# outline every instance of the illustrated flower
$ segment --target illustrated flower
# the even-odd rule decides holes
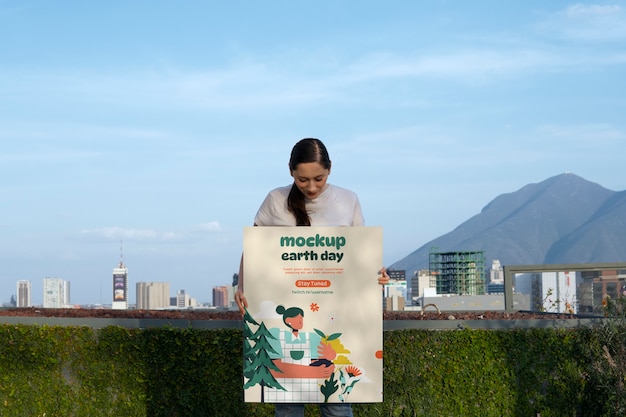
[[[360,370],[356,367],[352,366],[347,366],[345,369],[345,370],[349,377],[351,377],[351,378],[360,376],[362,374]]]
[[[319,307],[317,303],[311,303],[310,306],[310,310],[313,312],[317,312],[319,309]]]
[[[341,402],[345,402],[356,384],[360,381],[362,373],[357,367],[353,366],[348,366],[338,372],[340,373],[339,378],[341,392],[338,396]]]

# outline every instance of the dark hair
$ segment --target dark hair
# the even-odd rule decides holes
[[[314,138],[304,138],[295,144],[292,150],[289,165],[290,170],[294,171],[300,163],[305,163],[318,162],[326,169],[330,169],[331,163],[326,147],[321,140]],[[296,226],[310,226],[311,222],[305,206],[305,195],[298,189],[294,181],[287,200],[288,210],[296,217]]]
[[[295,317],[299,315],[304,316],[304,312],[301,308],[297,307],[291,307],[286,309],[283,305],[280,305],[276,307],[276,312],[281,315],[283,316],[283,320],[284,324],[288,326],[289,328],[293,328],[286,321],[287,318],[291,318]]]

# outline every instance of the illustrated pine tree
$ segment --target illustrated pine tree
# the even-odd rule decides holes
[[[259,384],[261,387],[261,402],[264,402],[264,387],[285,390],[272,375],[271,371],[281,372],[270,357],[270,353],[277,354],[277,352],[270,346],[269,339],[275,339],[266,327],[262,321],[259,325],[249,313],[246,308],[244,315],[244,327],[243,331],[244,337],[244,377],[248,379],[244,386],[244,390]],[[252,330],[251,326],[257,326],[256,331]]]
[[[244,347],[243,351],[244,355],[244,377],[251,380],[251,375],[254,375],[254,370],[249,371],[247,375],[246,370],[253,361],[255,354],[253,347],[250,343],[250,341],[253,337],[254,333],[250,327],[250,325],[259,326],[258,322],[256,322],[252,316],[248,312],[245,308],[244,319],[244,326],[243,330],[244,342]]]

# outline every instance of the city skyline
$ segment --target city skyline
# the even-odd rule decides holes
[[[111,270],[119,260],[119,242],[123,240],[129,283],[161,280],[209,302],[213,286],[228,285],[239,268],[243,234],[268,191],[291,182],[287,166],[291,146],[302,137],[318,137],[326,143],[333,163],[329,182],[355,191],[359,196],[367,225],[383,227],[384,265],[390,265],[477,214],[495,197],[568,171],[616,192],[626,189],[626,178],[618,173],[626,146],[626,88],[621,78],[625,68],[626,12],[623,2],[524,1],[514,2],[429,0],[421,2],[318,2],[311,4],[284,2],[235,4],[215,2],[115,1],[85,5],[77,1],[45,2],[6,0],[0,4],[1,53],[0,72],[0,191],[4,197],[0,209],[0,301],[8,302],[19,279],[37,283],[47,276],[58,276],[72,283],[72,301],[79,305],[111,299]],[[41,294],[34,294],[33,303],[41,303]]]
[[[150,305],[150,297],[156,297],[159,308],[176,307],[170,301],[182,295],[186,295],[185,299],[190,299],[196,301],[196,297],[186,292],[185,289],[175,289],[176,293],[172,295],[169,282],[151,282],[141,281],[134,284],[135,291],[132,297],[129,296],[128,308],[143,308],[140,304]],[[66,295],[70,302],[63,306],[57,306],[53,308],[71,308],[78,306],[104,306],[113,307],[114,295],[114,283],[111,283],[110,300],[101,302],[75,303],[71,302],[71,293],[69,289],[71,282],[59,277],[45,277],[42,281],[41,290],[43,302],[38,303],[32,302],[33,290],[33,283],[29,280],[17,280],[16,285],[17,291],[9,297],[14,297],[16,303],[16,307],[35,307],[52,308],[44,306],[47,281],[62,281],[67,286]],[[223,285],[218,285],[213,287],[211,296],[214,300],[206,300],[200,299],[198,304],[203,306],[208,305],[220,307],[224,306],[223,304],[217,305],[214,304],[216,289],[219,293],[225,288],[227,293],[225,299],[232,295],[232,289],[228,291],[229,286]],[[167,305],[161,300],[167,292]],[[7,301],[2,301],[2,304],[11,304]],[[154,294],[147,294],[154,290]],[[153,309],[151,306],[146,309]],[[140,292],[146,293],[140,295]]]

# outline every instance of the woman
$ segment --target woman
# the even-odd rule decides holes
[[[293,179],[293,184],[270,191],[256,214],[254,222],[254,226],[364,226],[364,221],[359,200],[354,192],[328,183],[327,179],[331,172],[331,162],[326,147],[319,139],[305,138],[296,143],[292,150],[289,165],[290,174]],[[323,417],[353,417],[350,404],[340,403],[327,403],[319,405]],[[304,417],[304,404],[276,403],[275,408],[275,417]],[[240,268],[238,288],[235,299],[242,314],[248,305],[244,293],[244,274],[242,261]],[[384,285],[390,280],[383,267],[378,283]]]

